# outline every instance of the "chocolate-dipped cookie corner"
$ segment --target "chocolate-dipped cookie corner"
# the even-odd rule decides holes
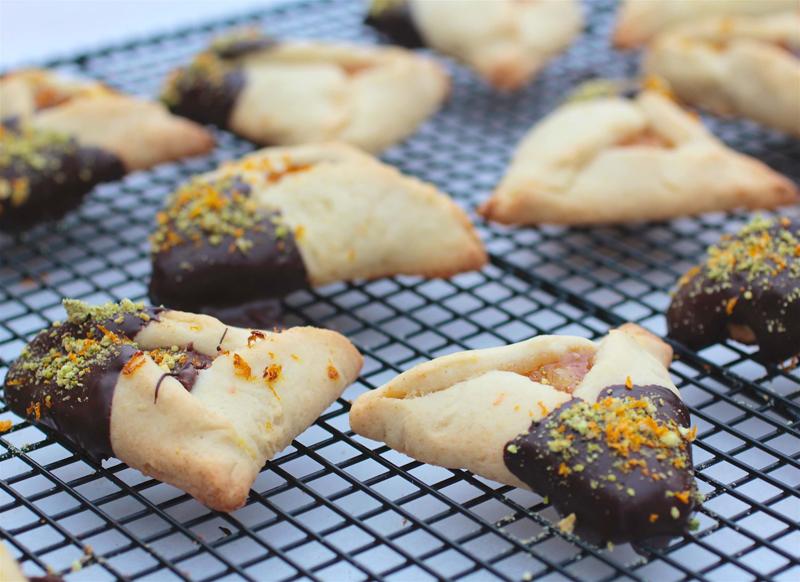
[[[410,6],[407,0],[371,0],[364,23],[373,28],[395,44],[408,48],[421,48],[426,46],[425,42],[420,33],[414,21]]]
[[[292,231],[279,212],[260,210],[252,199],[250,186],[234,176],[210,179],[198,178],[180,188],[157,217],[158,225],[151,238],[152,252],[152,273],[149,288],[150,299],[155,304],[163,304],[173,308],[207,313],[285,294],[308,285],[307,273]]]
[[[90,456],[99,460],[113,455],[110,438],[110,423],[112,402],[118,379],[128,363],[143,353],[135,339],[138,333],[159,317],[163,310],[127,300],[96,306],[73,300],[64,300],[67,320],[55,323],[38,334],[25,348],[10,368],[5,380],[5,398],[12,412],[54,429],[81,448]],[[191,389],[198,370],[209,366],[211,359],[194,351],[191,346],[185,349],[174,347],[148,350],[147,354],[170,375],[176,377],[187,390]]]
[[[572,399],[532,424],[528,432],[517,437],[507,444],[504,453],[504,461],[507,468],[534,491],[549,498],[554,507],[564,516],[575,515],[574,532],[590,541],[598,543],[662,543],[691,529],[691,516],[699,498],[693,472],[691,446],[696,431],[689,428],[690,414],[678,396],[662,386],[619,385],[605,388],[594,402]]]
[[[27,229],[41,222],[58,219],[79,205],[83,199],[97,184],[117,179],[125,173],[125,168],[121,160],[111,152],[99,148],[82,146],[71,136],[47,130],[37,129],[15,120],[6,119],[0,126],[0,231],[17,232]]]
[[[757,217],[733,236],[724,236],[719,243],[709,248],[705,262],[689,271],[682,277],[667,313],[669,336],[693,349],[700,349],[729,338],[747,344],[756,344],[760,348],[755,358],[766,364],[778,364],[800,356],[800,221],[786,217]]]
[[[253,53],[269,49],[277,44],[275,40],[254,28],[234,29],[214,39],[207,49],[195,56],[191,63],[184,67],[174,70],[168,77],[161,94],[161,101],[174,113],[202,123],[212,124],[222,128],[226,128],[239,96],[246,83],[246,75],[237,60]]]

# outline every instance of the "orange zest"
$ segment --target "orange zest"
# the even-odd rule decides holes
[[[126,363],[122,369],[122,374],[126,376],[130,376],[131,375],[144,364],[146,360],[142,351],[137,351]]]
[[[252,373],[250,365],[238,354],[234,353],[233,358],[233,362],[234,370],[236,375],[243,378],[247,380],[252,380]]]
[[[327,374],[329,379],[334,380],[338,379],[339,377],[339,373],[332,363],[329,362],[327,368]]]

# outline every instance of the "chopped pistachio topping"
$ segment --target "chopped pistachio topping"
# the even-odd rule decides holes
[[[259,216],[256,203],[247,196],[247,186],[232,177],[227,177],[214,180],[194,179],[180,188],[172,197],[165,210],[157,215],[158,227],[150,239],[155,251],[162,251],[184,243],[205,241],[215,246],[220,245],[225,237],[232,237],[234,248],[246,253],[253,244],[246,236],[247,232],[259,228]]]
[[[735,273],[743,274],[748,281],[752,282],[761,276],[774,276],[787,269],[791,277],[800,278],[800,239],[798,233],[793,233],[787,228],[776,231],[777,220],[759,216],[746,226],[734,237],[725,237],[719,244],[709,248],[707,265],[708,277],[714,282],[728,282]]]
[[[32,170],[32,171],[55,170],[60,169],[61,155],[76,151],[77,143],[67,135],[55,132],[36,129],[29,126],[24,126],[18,130],[13,130],[0,126],[0,168],[14,168],[18,171]],[[27,199],[30,192],[30,184],[27,177],[4,178],[0,176],[0,201],[9,200],[13,206],[21,206]]]
[[[65,299],[63,303],[69,321],[73,323],[82,323],[90,319],[97,321],[111,320],[121,323],[122,317],[126,314],[136,315],[140,317],[145,321],[149,321],[150,317],[145,311],[145,307],[143,303],[135,303],[129,299],[123,299],[118,303],[110,302],[100,305],[94,306],[78,300],[70,299]]]
[[[65,335],[58,346],[52,348],[42,356],[36,358],[26,346],[20,357],[22,370],[32,374],[37,382],[55,382],[60,388],[71,389],[81,384],[83,378],[90,370],[91,366],[104,362],[112,356],[121,344],[133,344],[130,340],[112,333],[98,333],[93,328],[87,337],[79,338]]]
[[[161,101],[172,108],[180,103],[182,94],[181,87],[190,87],[199,83],[216,88],[221,88],[225,81],[225,76],[231,69],[225,62],[212,52],[202,52],[196,56],[190,64],[186,67],[175,70],[170,75],[161,94]]]
[[[62,149],[66,151],[76,148],[75,142],[68,136],[64,134],[47,130],[35,129],[27,125],[17,130],[13,130],[0,126],[0,163],[0,167],[5,167],[17,162],[21,162],[37,170],[44,169],[51,161],[41,152],[46,148]]]
[[[594,403],[584,401],[578,402],[553,415],[545,424],[549,438],[547,445],[550,451],[559,455],[563,461],[559,467],[558,473],[563,476],[585,470],[587,465],[595,462],[605,449],[618,459],[613,464],[613,471],[599,477],[608,482],[617,482],[617,473],[626,473],[637,470],[654,479],[664,478],[658,465],[648,466],[648,459],[656,459],[676,468],[688,467],[688,448],[696,433],[692,430],[683,429],[675,420],[661,421],[656,418],[657,406],[650,396],[636,397],[632,396],[618,397],[607,396]],[[574,434],[566,429],[577,432],[585,443],[585,455],[581,455],[577,447]],[[635,491],[629,488],[625,491],[631,496],[635,495]],[[597,482],[589,484],[594,488],[598,486]]]
[[[183,364],[189,356],[177,346],[172,346],[168,348],[157,348],[149,351],[148,354],[153,360],[158,365],[166,372],[173,372],[178,366]]]
[[[63,324],[55,323],[49,333],[51,338],[60,340],[44,354],[34,354],[28,346],[21,353],[19,368],[31,374],[37,382],[55,382],[60,388],[71,389],[79,386],[93,365],[100,364],[116,354],[120,345],[135,345],[133,341],[126,337],[109,331],[100,323],[112,321],[121,323],[126,314],[136,315],[148,322],[150,316],[145,312],[143,304],[138,304],[126,299],[119,303],[108,303],[97,306],[91,306],[78,300],[65,300],[64,305],[68,317],[67,321],[75,326],[72,334],[66,332]],[[85,326],[81,325],[91,321],[99,325]]]
[[[63,300],[68,317],[65,323],[55,322],[49,331],[42,332],[49,337],[44,338],[44,349],[36,349],[36,343],[24,348],[15,368],[24,374],[23,378],[11,379],[16,384],[31,382],[41,384],[53,383],[60,388],[67,391],[79,389],[94,366],[101,365],[119,354],[121,346],[130,346],[137,350],[136,355],[132,357],[123,369],[123,373],[132,373],[145,361],[139,357],[146,354],[168,374],[185,364],[191,356],[190,352],[176,345],[142,352],[136,342],[125,334],[108,329],[113,323],[123,324],[126,316],[138,317],[145,323],[151,320],[151,316],[143,304],[124,299],[120,302],[93,306],[77,300]],[[66,401],[73,396],[67,395],[59,398]],[[48,395],[44,405],[50,407]],[[80,391],[75,396],[80,398]]]

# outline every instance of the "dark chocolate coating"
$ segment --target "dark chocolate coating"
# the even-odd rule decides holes
[[[549,497],[551,503],[564,516],[575,513],[575,532],[591,541],[623,543],[627,542],[658,541],[685,533],[695,502],[692,495],[687,504],[667,495],[667,491],[695,491],[690,449],[686,469],[676,469],[668,460],[658,460],[654,456],[632,451],[626,459],[643,460],[650,472],[663,472],[667,478],[656,480],[643,474],[638,467],[625,471],[617,466],[622,458],[603,441],[588,439],[567,425],[562,437],[573,436],[572,445],[578,453],[568,461],[573,469],[580,462],[584,467],[583,471],[573,470],[567,475],[558,474],[563,460],[561,453],[552,451],[549,446],[552,428],[547,422],[581,401],[574,399],[564,404],[540,421],[534,421],[528,432],[513,440],[504,451],[504,462],[509,470],[538,494]],[[664,422],[671,420],[684,427],[688,427],[690,419],[688,410],[679,398],[666,388],[652,385],[629,389],[624,386],[614,386],[604,389],[598,397],[598,401],[608,396],[637,398],[650,397],[657,409],[654,419]],[[594,460],[588,460],[590,444],[601,445]],[[674,506],[680,513],[677,519],[670,514]],[[614,475],[614,482],[604,479],[609,475]],[[659,515],[655,521],[650,520],[651,515]]]
[[[170,110],[174,113],[202,123],[211,124],[226,129],[237,100],[246,82],[246,74],[236,60],[247,55],[269,49],[277,44],[273,38],[256,34],[234,35],[216,40],[207,51],[199,55],[192,64],[175,72],[175,76],[167,93],[169,97],[165,99]]]
[[[208,369],[213,361],[213,358],[194,350],[191,344],[186,349],[181,351],[188,356],[180,363],[177,366],[170,375],[178,380],[187,391],[191,391],[197,378],[199,371]]]
[[[199,307],[196,312],[213,316],[228,325],[245,328],[267,330],[285,327],[283,319],[283,311],[280,300],[275,298],[268,298],[255,300],[231,306],[220,306],[208,305]]]
[[[726,283],[710,279],[708,265],[703,265],[695,275],[678,289],[667,312],[668,336],[695,350],[723,341],[730,336],[729,324],[745,326],[751,330],[760,349],[755,358],[762,362],[777,364],[800,354],[800,256],[799,251],[786,259],[787,266],[775,275],[759,275],[750,280],[746,271],[733,271]],[[800,239],[800,223],[789,221],[788,230]],[[772,237],[780,236],[782,226],[776,224],[768,230]]]
[[[180,71],[174,85],[175,99],[168,102],[169,109],[174,113],[202,123],[215,125],[222,128],[226,128],[237,100],[246,82],[246,76],[241,69],[233,68],[222,73],[221,79],[216,82],[202,73],[189,73],[190,69],[184,69]]]
[[[288,232],[279,239],[275,232],[276,226],[268,214],[247,236],[254,245],[245,251],[235,249],[233,236],[225,236],[220,244],[213,245],[206,239],[182,244],[154,254],[152,258],[152,274],[149,287],[149,296],[152,303],[183,310],[201,312],[214,308],[229,307],[256,300],[284,295],[296,289],[308,287],[306,270],[292,234]]]
[[[100,183],[115,180],[124,175],[125,169],[121,160],[115,154],[99,148],[79,146],[73,139],[68,144],[41,148],[36,154],[47,160],[43,168],[36,168],[22,159],[16,158],[0,166],[0,179],[12,182],[18,179],[28,180],[28,197],[17,207],[9,199],[0,199],[0,229],[12,232],[22,231],[42,221],[58,219],[79,205],[87,193]]]
[[[212,44],[212,52],[220,58],[225,60],[236,59],[246,55],[262,51],[277,45],[276,39],[266,36],[244,36],[240,37],[236,37]]]
[[[189,344],[186,349],[181,351],[186,357],[177,364],[174,370],[170,373],[165,373],[158,381],[155,389],[154,398],[154,403],[158,402],[157,401],[161,385],[165,377],[174,377],[187,391],[191,391],[195,383],[200,370],[208,369],[213,362],[213,358],[194,350],[193,344]]]
[[[38,382],[34,374],[21,368],[21,358],[11,366],[6,379],[5,390],[6,401],[11,410],[23,417],[30,416],[30,407],[38,402],[40,409],[40,422],[56,430],[83,449],[92,457],[99,460],[113,455],[110,440],[111,405],[116,384],[122,368],[137,351],[136,346],[129,344],[116,345],[111,357],[99,364],[91,365],[79,385],[72,389],[63,389],[54,382]],[[131,339],[148,323],[134,314],[125,314],[121,324],[111,320],[99,322],[89,321],[79,324],[68,321],[55,328],[49,328],[39,333],[29,345],[30,352],[35,356],[46,354],[52,348],[60,348],[63,337],[68,336],[82,338],[91,336],[102,337],[99,325],[116,334]],[[150,308],[147,313],[154,319],[160,310]]]
[[[386,36],[393,43],[410,49],[426,47],[426,45],[414,22],[408,2],[399,2],[377,12],[370,9],[364,23]]]

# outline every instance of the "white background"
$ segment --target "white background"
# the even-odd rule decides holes
[[[0,68],[4,69],[71,52],[89,49],[102,45],[209,20],[225,15],[232,15],[272,4],[279,0],[14,0],[0,0]]]

